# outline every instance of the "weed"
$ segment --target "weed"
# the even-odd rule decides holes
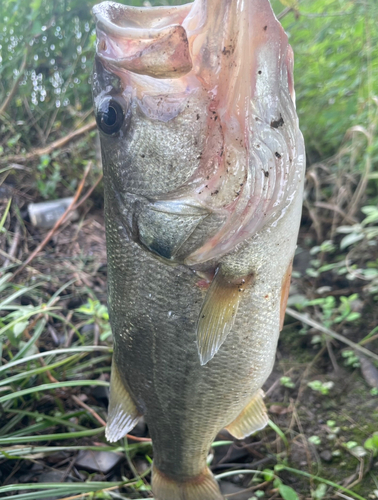
[[[364,444],[365,449],[371,451],[375,457],[378,453],[378,432],[374,432],[372,436],[367,439]]]
[[[321,440],[319,436],[313,435],[314,436],[310,436],[308,439],[309,442],[315,445],[319,445],[321,444]]]
[[[358,294],[356,293],[349,296],[341,296],[339,304],[336,303],[335,297],[331,296],[324,297],[307,301],[304,305],[307,306],[319,306],[322,310],[322,320],[324,325],[329,329],[332,325],[346,321],[350,323],[354,322],[360,318],[361,314],[358,312],[353,310],[354,304],[359,298]]]
[[[53,161],[49,155],[42,155],[40,159],[40,163],[37,167],[39,174],[38,178],[36,182],[36,186],[41,196],[46,199],[56,198],[56,192],[58,185],[62,182],[61,167],[57,161]]]
[[[346,366],[350,366],[354,368],[360,367],[360,361],[358,357],[353,350],[344,350],[342,353],[342,357],[345,358],[344,361],[344,365]]]
[[[317,392],[319,392],[323,395],[328,395],[330,390],[333,388],[334,384],[332,381],[324,382],[322,382],[318,380],[315,380],[307,383],[308,387]]]
[[[316,489],[311,491],[311,497],[315,500],[322,500],[326,494],[327,489],[327,485],[323,483],[320,483],[317,487]]]
[[[378,237],[378,206],[365,206],[360,209],[366,216],[361,222],[361,223],[350,226],[339,226],[336,231],[341,234],[346,234],[340,242],[340,249],[342,250],[364,239],[368,241],[372,240]]]
[[[280,384],[287,388],[293,388],[295,387],[295,383],[292,381],[291,377],[284,376],[280,378]]]
[[[76,309],[76,312],[84,315],[90,318],[84,323],[88,325],[93,324],[97,325],[100,331],[100,337],[101,341],[105,341],[111,334],[111,330],[109,320],[109,316],[107,307],[99,302],[100,301],[89,298],[88,299],[87,303],[83,305]]]

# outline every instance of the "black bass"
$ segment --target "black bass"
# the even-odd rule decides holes
[[[94,8],[97,27],[97,46],[93,88],[96,118],[100,130],[104,173],[109,282],[109,308],[114,344],[109,411],[106,435],[110,442],[124,437],[144,414],[153,441],[154,455],[152,486],[156,500],[222,500],[222,495],[205,461],[212,441],[223,427],[240,440],[267,425],[267,416],[261,388],[271,372],[289,289],[291,269],[300,220],[305,162],[303,138],[298,127],[293,84],[293,55],[287,37],[273,13],[268,0],[196,0],[191,4],[174,7],[136,8],[105,1]]]

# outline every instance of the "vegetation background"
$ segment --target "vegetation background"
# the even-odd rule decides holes
[[[0,476],[0,496],[11,499],[72,498],[150,498],[149,477],[152,450],[145,425],[121,443],[107,445],[103,434],[112,344],[106,306],[106,263],[102,209],[101,168],[92,109],[91,78],[95,38],[91,9],[96,0],[0,0]],[[298,114],[306,142],[308,165],[303,217],[286,322],[279,345],[276,367],[266,386],[271,421],[269,428],[242,442],[233,442],[228,435],[219,436],[208,459],[225,493],[236,500],[266,498],[378,498],[378,306],[378,4],[376,0],[273,0],[273,6],[289,36],[296,56],[295,75]],[[75,196],[74,206],[79,212],[78,222],[66,217],[51,231],[31,226],[27,209],[29,203],[66,197]],[[154,1],[152,5],[185,3]]]

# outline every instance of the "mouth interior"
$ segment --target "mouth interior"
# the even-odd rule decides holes
[[[138,31],[144,32],[150,30],[160,30],[173,25],[181,25],[191,8],[192,4],[185,4],[180,6],[168,7],[146,7],[140,8],[124,5],[117,4],[113,2],[104,2],[93,7],[93,12],[96,18],[97,23],[101,24],[105,32],[111,33],[116,31],[120,35],[123,30],[126,34],[130,30],[137,32]]]

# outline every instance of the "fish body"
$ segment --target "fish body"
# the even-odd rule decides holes
[[[134,8],[105,1],[94,8],[98,37],[94,79],[95,112],[100,131],[104,171],[105,205],[109,279],[109,309],[114,342],[107,438],[114,442],[130,431],[143,414],[154,444],[153,489],[156,500],[221,500],[221,493],[206,464],[208,450],[217,433],[224,427],[240,439],[265,426],[267,419],[261,388],[272,370],[290,282],[291,267],[300,221],[304,173],[304,147],[295,110],[292,69],[293,55],[285,33],[273,13],[268,0],[197,0],[193,3],[177,7]]]

